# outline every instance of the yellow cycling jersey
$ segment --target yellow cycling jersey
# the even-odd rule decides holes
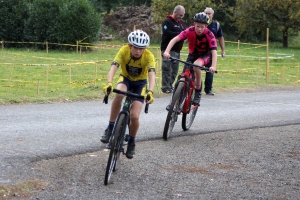
[[[121,68],[121,75],[122,75],[132,81],[145,80],[148,78],[148,71],[151,69],[155,69],[155,61],[154,56],[149,50],[145,49],[141,56],[138,60],[135,60],[131,58],[131,53],[129,45],[123,45],[125,46],[121,47],[119,51],[113,61],[119,64]]]

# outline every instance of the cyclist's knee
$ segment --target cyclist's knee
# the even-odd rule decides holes
[[[130,113],[130,121],[133,123],[137,123],[139,120],[139,115],[136,113]]]
[[[114,101],[119,102],[121,102],[124,96],[125,95],[119,94],[116,93],[114,97]]]

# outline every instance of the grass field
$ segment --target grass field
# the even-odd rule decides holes
[[[118,50],[120,46],[117,41],[102,43],[94,47],[92,51],[81,50],[67,51],[46,50],[35,51],[34,49],[18,49],[4,48],[0,53],[0,104],[40,102],[73,101],[78,100],[97,99],[103,97],[102,91],[102,87],[106,82],[107,73],[110,67],[111,62]],[[215,75],[213,87],[215,92],[221,92],[234,91],[238,89],[250,89],[258,86],[275,85],[289,85],[300,86],[300,37],[297,37],[287,49],[281,48],[281,44],[271,44],[269,47],[269,67],[267,75],[266,46],[265,44],[258,44],[242,43],[226,41],[226,58],[219,57],[217,66],[219,73]],[[161,77],[160,62],[161,64],[159,45],[151,45],[150,50],[154,53],[157,63],[157,75],[156,96],[160,91]],[[186,58],[187,52],[186,43],[182,53],[182,59]]]

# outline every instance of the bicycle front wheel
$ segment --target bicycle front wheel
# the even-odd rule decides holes
[[[117,164],[119,160],[120,154],[122,152],[124,152],[123,145],[124,137],[127,123],[126,122],[126,118],[125,114],[120,114],[116,123],[112,136],[112,142],[109,155],[106,169],[105,176],[104,184],[107,185],[109,181],[112,174],[112,172],[116,170]]]
[[[174,127],[175,123],[177,122],[178,116],[181,112],[180,104],[181,104],[183,96],[184,90],[184,83],[182,82],[180,82],[177,87],[175,92],[172,98],[172,100],[167,116],[164,128],[163,137],[164,140],[167,140],[170,136]]]
[[[182,120],[182,128],[184,131],[188,130],[191,126],[194,120],[199,106],[198,105],[194,105],[192,104],[193,100],[194,99],[191,99],[188,106],[188,111],[187,113],[183,113]],[[193,97],[193,93],[191,96]]]

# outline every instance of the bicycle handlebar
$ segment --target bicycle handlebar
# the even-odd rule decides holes
[[[173,61],[177,61],[188,65],[197,67],[201,70],[203,70],[207,72],[209,72],[209,68],[204,66],[200,66],[193,63],[187,62],[174,57],[169,57],[169,59]],[[218,71],[215,71],[215,73],[218,73]]]
[[[145,96],[136,94],[137,93],[133,93],[129,91],[124,91],[116,89],[113,89],[113,92],[120,94],[122,94],[126,96],[142,99],[145,99]],[[106,105],[108,101],[108,97],[111,92],[111,87],[108,87],[107,92],[107,96],[106,94],[103,101]],[[145,113],[148,113],[149,105],[150,104],[146,104],[145,109]],[[147,94],[146,100],[150,100],[150,96],[148,95]]]

